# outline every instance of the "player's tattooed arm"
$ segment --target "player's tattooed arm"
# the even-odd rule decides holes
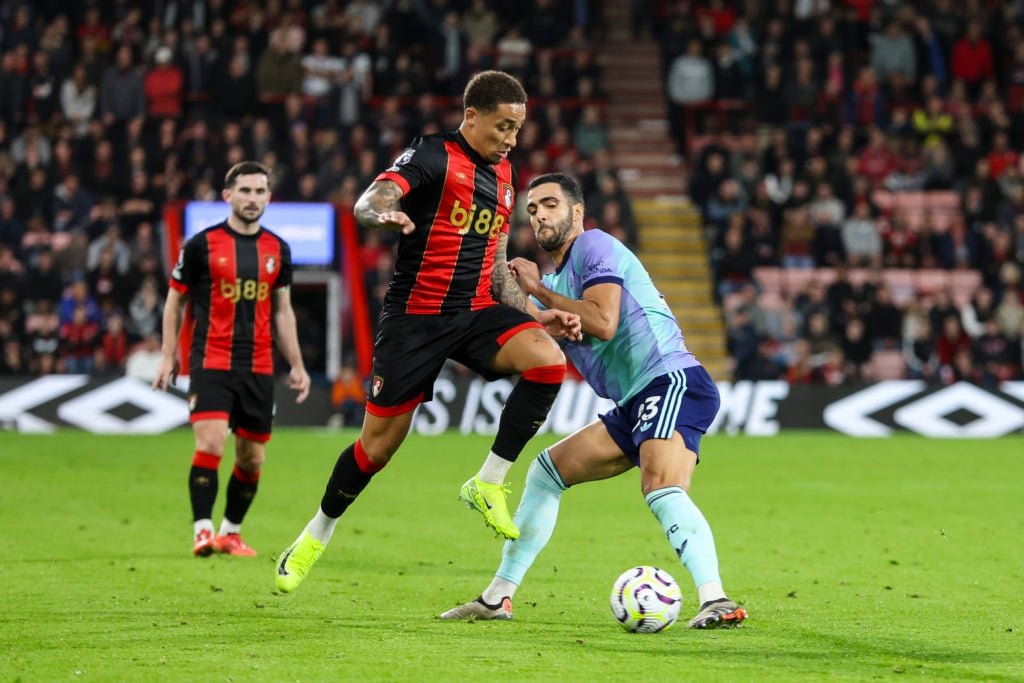
[[[409,217],[402,211],[400,201],[404,191],[396,182],[389,180],[379,180],[374,182],[363,193],[356,202],[354,209],[354,214],[359,223],[368,228],[375,228],[392,229],[408,234],[414,230],[415,226]]]
[[[539,312],[538,308],[534,305],[520,288],[508,267],[506,254],[508,239],[508,235],[503,233],[498,235],[498,241],[492,276],[492,294],[497,300],[521,311],[534,315]]]

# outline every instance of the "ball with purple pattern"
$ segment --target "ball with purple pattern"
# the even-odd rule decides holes
[[[681,591],[673,577],[667,571],[651,566],[636,566],[622,573],[615,582],[610,597],[611,609],[616,619],[625,630],[636,633],[657,633],[669,627],[678,619],[681,606]]]

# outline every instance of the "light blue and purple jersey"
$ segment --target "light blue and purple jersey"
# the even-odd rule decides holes
[[[604,283],[616,283],[622,287],[618,329],[612,339],[605,341],[586,334],[579,343],[562,341],[562,348],[597,394],[622,406],[659,376],[700,365],[686,346],[678,322],[638,258],[617,239],[599,229],[585,231],[575,240],[560,267],[553,273],[543,275],[542,283],[549,289],[572,300],[582,300],[584,291],[589,287]]]

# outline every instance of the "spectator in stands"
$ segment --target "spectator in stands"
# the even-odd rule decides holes
[[[814,227],[813,249],[815,263],[819,266],[834,266],[845,261],[845,254],[840,229],[841,224],[845,217],[845,210],[842,203],[834,196],[831,185],[827,182],[820,182],[816,187],[814,200],[810,203],[809,209]]]
[[[844,370],[845,374],[849,379],[854,381],[864,379],[864,369],[871,357],[873,349],[864,322],[859,318],[851,318],[846,324],[840,344],[846,363]]]
[[[992,290],[982,286],[974,292],[970,300],[960,311],[960,319],[964,330],[970,337],[975,338],[980,336],[984,333],[986,324],[989,320],[994,319],[996,306]]]
[[[937,378],[939,366],[938,357],[936,353],[936,340],[933,334],[933,328],[927,316],[917,316],[909,330],[905,327],[903,339],[903,356],[907,366],[907,374],[910,379],[922,379],[928,381],[933,381]]]
[[[796,180],[790,199],[782,213],[782,223],[780,241],[780,254],[783,267],[790,268],[814,268],[814,261],[810,251],[814,235],[814,226],[809,205],[810,191],[806,180]]]
[[[995,73],[991,44],[983,35],[982,27],[979,21],[973,20],[968,22],[966,31],[953,48],[950,67],[952,77],[961,81],[966,84],[972,97],[977,95],[983,82],[993,77]]]
[[[1016,350],[1010,338],[1004,333],[995,317],[991,317],[985,321],[982,333],[975,340],[972,346],[972,357],[980,372],[980,383],[994,388],[1001,382],[1010,380],[1016,377],[1018,370],[1016,363]]]
[[[883,284],[874,293],[873,299],[869,303],[869,308],[866,321],[871,338],[876,348],[895,349],[900,347],[902,339],[902,312],[892,301],[891,293],[889,287]]]
[[[753,379],[758,362],[758,336],[750,319],[746,308],[740,307],[734,312],[729,325],[727,344],[729,352],[734,361],[733,375],[737,380],[748,379]]]
[[[179,67],[173,63],[173,52],[170,47],[163,45],[157,49],[154,55],[154,67],[147,72],[143,82],[147,105],[146,112],[149,117],[155,119],[177,119],[183,114],[184,82],[184,77]]]
[[[341,369],[338,377],[332,385],[331,397],[332,407],[338,419],[334,420],[339,426],[361,426],[366,398],[364,383],[358,376],[353,366],[349,364],[344,364]]]
[[[668,97],[670,105],[670,123],[680,154],[686,154],[685,136],[687,112],[690,107],[707,102],[714,94],[714,72],[711,63],[704,54],[704,49],[699,39],[691,39],[688,45],[686,53],[675,58],[671,65],[668,77]]]
[[[487,0],[472,0],[471,5],[462,15],[461,25],[467,39],[471,45],[478,45],[489,49],[494,45],[494,41],[498,34],[501,26],[498,16],[488,5]]]
[[[99,340],[100,332],[99,324],[94,320],[89,320],[85,304],[79,304],[74,307],[71,319],[60,326],[60,359],[65,371],[70,374],[91,374],[95,366],[95,356]]]
[[[286,95],[299,92],[302,84],[302,64],[298,53],[301,49],[301,33],[282,27],[274,30],[270,33],[268,49],[263,52],[258,63],[256,73],[256,82],[259,99],[265,104],[279,105]]]
[[[878,267],[882,261],[882,240],[875,222],[870,213],[870,206],[866,200],[861,200],[856,203],[853,214],[842,223],[841,235],[847,262],[851,267]]]
[[[85,64],[80,62],[75,67],[71,77],[63,82],[60,89],[60,102],[65,117],[72,126],[72,130],[76,138],[82,138],[86,136],[88,129],[88,123],[95,111],[97,102],[97,88],[88,81],[88,75]]]
[[[144,339],[154,335],[159,335],[161,327],[163,303],[160,298],[160,289],[155,279],[149,278],[143,281],[138,291],[132,299],[129,305],[130,322],[129,329],[134,336]]]
[[[124,127],[130,120],[144,116],[146,109],[143,81],[134,67],[134,59],[131,47],[127,45],[122,45],[117,49],[115,65],[108,67],[104,74],[100,94],[99,111],[103,124],[107,127],[115,126]]]
[[[951,372],[955,357],[959,352],[964,351],[970,352],[971,340],[963,329],[959,315],[950,315],[943,319],[936,345],[936,352],[941,372],[947,375]]]

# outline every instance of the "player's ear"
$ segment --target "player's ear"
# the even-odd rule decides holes
[[[226,188],[224,190],[223,188],[221,195],[223,200],[226,202],[230,203],[231,191],[230,189]]]
[[[573,206],[573,215],[574,223],[578,223],[582,222],[584,215],[585,208],[583,203],[578,203]]]

